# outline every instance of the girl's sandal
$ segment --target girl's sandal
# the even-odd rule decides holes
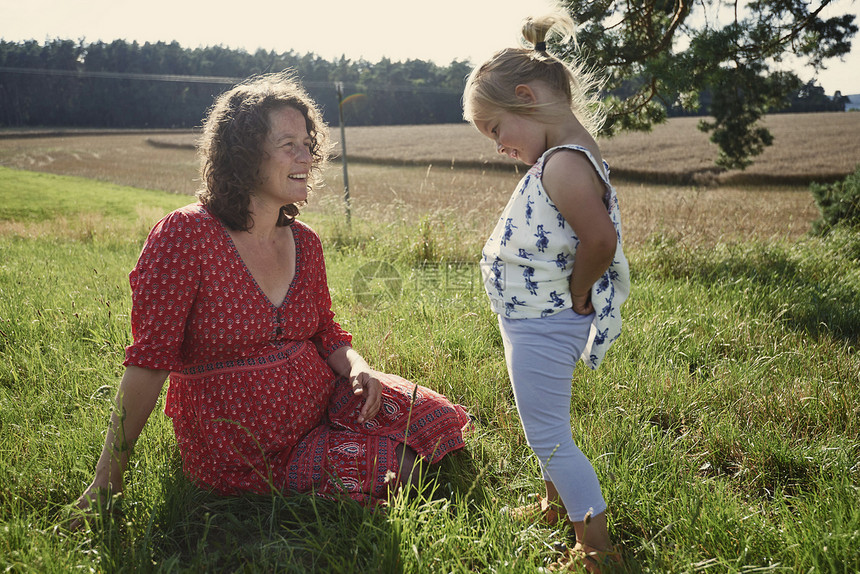
[[[547,568],[551,572],[585,572],[589,574],[602,574],[605,566],[610,566],[610,571],[624,566],[620,553],[613,548],[606,550],[599,550],[593,547],[577,542],[573,549],[568,549],[562,557]]]
[[[556,503],[552,503],[544,497],[537,495],[538,501],[530,504],[517,507],[509,510],[509,514],[512,519],[521,522],[539,523],[550,526],[557,526],[563,518],[570,527],[572,524],[563,506]]]

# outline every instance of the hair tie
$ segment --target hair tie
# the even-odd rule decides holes
[[[546,52],[547,50],[547,46],[545,41],[539,41],[541,42],[537,42],[534,46],[535,51],[542,52]]]

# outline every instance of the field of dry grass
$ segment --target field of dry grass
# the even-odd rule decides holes
[[[794,238],[806,232],[817,213],[806,184],[765,184],[768,178],[814,175],[831,178],[852,172],[860,160],[856,136],[860,131],[860,114],[854,113],[771,116],[767,121],[776,141],[745,174],[710,174],[715,148],[695,126],[695,118],[676,118],[646,134],[627,134],[601,142],[605,158],[611,163],[623,210],[626,243],[636,245],[659,233],[696,245],[749,239]],[[354,217],[383,224],[424,220],[462,234],[485,237],[519,177],[512,162],[495,154],[491,143],[467,125],[428,126],[358,127],[348,129],[349,171]],[[79,176],[143,188],[156,189],[191,195],[198,187],[196,154],[190,149],[195,134],[188,133],[76,135],[0,139],[0,166]],[[342,214],[342,171],[337,160],[327,169],[327,187],[314,196],[306,210]],[[641,183],[663,178],[693,181],[686,184]],[[624,178],[623,174],[642,174],[640,180]],[[334,129],[331,137],[339,140],[339,131]]]
[[[625,133],[599,142],[604,155],[617,176],[664,183],[681,181],[706,184],[783,183],[805,183],[810,179],[826,180],[847,175],[860,163],[860,147],[857,135],[860,131],[860,113],[832,113],[828,114],[788,114],[769,116],[763,124],[773,132],[775,142],[743,172],[715,173],[714,163],[718,150],[709,140],[709,135],[697,130],[698,118],[674,118],[646,133]],[[468,125],[448,125],[444,126],[350,128],[347,132],[348,152],[352,155],[377,159],[396,158],[421,163],[432,163],[436,165],[472,165],[485,163],[511,166],[514,162],[497,154],[489,142]]]
[[[783,114],[766,117],[764,124],[773,134],[774,142],[747,170],[721,173],[713,165],[719,149],[709,141],[709,135],[696,129],[700,118],[673,118],[649,132],[624,133],[598,142],[616,177],[664,183],[731,184],[804,184],[811,180],[830,180],[850,174],[860,162],[860,147],[857,135],[860,131],[860,113],[847,113]],[[468,124],[453,125],[348,127],[346,133],[349,155],[354,159],[422,165],[426,164],[469,167],[498,166],[513,169],[514,161],[496,154],[492,145]],[[152,140],[177,145],[192,145],[194,136],[186,134],[174,136],[154,136]],[[339,141],[340,133],[336,129],[331,132],[334,140]]]
[[[774,135],[774,145],[769,147],[745,170],[713,174],[714,162],[718,152],[716,145],[709,141],[709,135],[697,130],[698,118],[673,118],[667,123],[655,127],[652,133],[628,133],[602,142],[601,146],[607,161],[629,174],[641,174],[659,179],[661,173],[667,172],[684,179],[708,183],[712,178],[716,184],[794,183],[805,184],[811,180],[831,180],[852,173],[860,163],[860,147],[857,135],[860,131],[860,113],[784,114],[768,116],[763,123]]]
[[[178,193],[192,194],[196,189],[197,160],[194,151],[159,148],[148,144],[146,135],[139,133],[123,134],[112,133],[101,135],[76,135],[41,137],[0,137],[0,165],[14,168],[89,178],[142,188],[163,190]]]
[[[627,245],[639,244],[660,233],[690,244],[711,244],[749,239],[794,238],[808,231],[811,221],[819,215],[807,189],[775,186],[746,189],[735,186],[708,188],[620,182],[617,186]],[[356,163],[350,167],[350,183],[354,217],[389,223],[404,220],[417,221],[426,217],[432,226],[453,227],[458,235],[473,233],[482,244],[508,199],[518,178],[516,174],[494,170],[452,169],[448,166],[427,168],[409,167],[394,168]],[[328,188],[312,199],[310,211],[342,212],[342,176],[339,169],[331,169],[327,178]]]

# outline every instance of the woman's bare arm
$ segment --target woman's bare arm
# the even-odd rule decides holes
[[[125,370],[116,397],[116,405],[112,415],[103,450],[97,464],[93,481],[78,500],[77,505],[79,509],[87,509],[97,500],[104,501],[104,496],[120,493],[123,488],[123,476],[131,451],[155,405],[169,371],[148,369],[129,365]]]

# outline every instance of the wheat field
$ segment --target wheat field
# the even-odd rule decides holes
[[[774,135],[774,145],[767,148],[746,170],[726,172],[714,166],[719,149],[709,141],[709,135],[696,128],[701,118],[690,117],[672,118],[648,132],[629,132],[599,140],[600,147],[616,175],[642,180],[665,182],[690,182],[700,184],[795,183],[844,177],[860,163],[860,146],[857,135],[860,131],[860,113],[837,113],[783,114],[767,116],[762,123]],[[444,125],[346,127],[347,150],[350,156],[367,161],[421,165],[515,168],[516,162],[495,153],[494,147],[472,127],[466,124]],[[194,136],[189,133],[170,136],[154,135],[151,141],[177,146],[193,146]],[[340,131],[334,128],[332,135],[339,153]]]
[[[775,143],[745,172],[714,173],[713,165],[716,149],[696,127],[697,118],[674,118],[649,133],[628,133],[600,142],[604,156],[610,164],[622,206],[626,244],[639,244],[658,234],[695,246],[749,240],[797,237],[807,232],[818,214],[805,182],[792,185],[767,181],[831,179],[849,174],[860,162],[860,147],[856,143],[856,133],[860,133],[860,113],[829,113],[768,116],[766,123],[774,133]],[[382,224],[425,219],[434,225],[456,226],[458,231],[485,237],[521,174],[523,167],[494,153],[492,144],[467,124],[457,125],[360,127],[346,129],[351,210],[354,217]],[[69,133],[38,137],[15,137],[7,132],[0,140],[0,166],[90,178],[125,185],[191,195],[199,188],[193,133]],[[343,172],[339,158],[332,161],[326,171],[325,186],[313,194],[306,211],[343,214]],[[331,135],[337,152],[341,132],[334,128]],[[687,183],[654,183],[654,179]]]

